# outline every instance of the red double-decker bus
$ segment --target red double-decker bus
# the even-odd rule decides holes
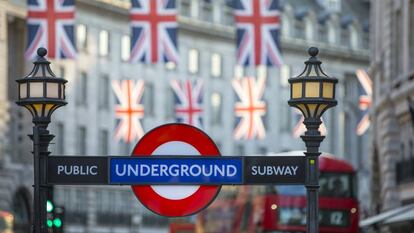
[[[263,232],[284,233],[301,233],[306,231],[306,190],[304,186],[295,186],[279,185],[277,186],[223,186],[219,196],[208,208],[199,214],[197,224],[201,232],[208,233],[242,232],[249,233]],[[320,176],[319,181],[320,185],[319,194],[319,224],[321,233],[357,233],[359,217],[356,191],[355,171],[350,164],[332,155],[322,154],[319,159]],[[284,153],[276,155],[290,155],[293,153]]]

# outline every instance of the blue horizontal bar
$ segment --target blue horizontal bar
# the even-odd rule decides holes
[[[241,157],[235,158],[227,158],[219,157],[216,159],[211,157],[197,158],[140,158],[135,157],[131,158],[110,158],[109,171],[110,177],[109,184],[122,184],[126,185],[133,184],[203,184],[209,185],[216,184],[243,184],[243,162]]]

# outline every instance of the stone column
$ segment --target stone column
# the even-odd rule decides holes
[[[5,156],[5,147],[7,143],[6,141],[7,123],[9,118],[8,107],[9,106],[8,101],[7,89],[8,85],[8,79],[7,75],[8,69],[8,60],[7,31],[7,18],[5,2],[0,2],[0,58],[1,56],[0,63],[0,170],[5,161],[4,154]]]
[[[377,111],[378,117],[378,123],[377,127],[378,129],[377,140],[381,145],[379,148],[379,156],[381,180],[382,185],[381,189],[382,211],[388,210],[399,206],[399,198],[398,198],[396,181],[395,166],[399,153],[399,127],[394,110],[392,101],[388,101]]]

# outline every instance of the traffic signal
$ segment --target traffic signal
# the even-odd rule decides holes
[[[47,206],[46,204],[47,212],[47,218],[46,222],[48,229],[53,227],[53,212],[54,208],[53,203],[49,200],[47,200]]]
[[[58,206],[57,205],[54,209],[53,216],[53,232],[56,233],[63,233],[63,226],[65,214],[65,210],[64,207]]]
[[[53,188],[49,188],[47,193],[46,208],[47,215],[46,216],[46,222],[47,228],[49,233],[53,233],[53,223],[55,206],[53,200]]]
[[[53,187],[52,187],[48,189],[47,196],[46,206],[47,216],[46,222],[48,231],[46,232],[51,233],[63,233],[63,228],[64,218],[65,212],[64,207],[58,206],[55,205],[53,198]]]

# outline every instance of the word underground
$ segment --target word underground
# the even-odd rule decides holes
[[[224,165],[220,165],[190,164],[192,165],[184,164],[173,164],[169,165],[165,164],[153,164],[149,165],[145,164],[121,164],[123,165],[115,164],[115,172],[117,176],[151,176],[182,177],[190,177],[203,176],[205,177],[216,176],[214,177],[221,176],[231,177],[237,175],[237,170],[236,166],[230,164]]]
[[[285,175],[283,176],[292,175],[296,175],[296,171],[298,170],[298,166],[252,166],[252,170],[251,174],[254,175],[259,175],[264,176],[264,175],[268,176],[277,175]]]

